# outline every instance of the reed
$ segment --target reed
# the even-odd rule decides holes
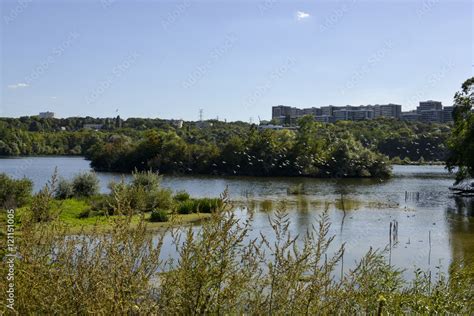
[[[292,235],[290,228],[291,224],[283,202],[276,205],[274,214],[269,217],[272,230],[263,232],[258,236],[251,235],[253,216],[239,220],[231,210],[226,193],[222,197],[220,207],[212,212],[210,218],[198,229],[190,227],[173,228],[158,234],[150,234],[144,217],[132,226],[132,215],[136,213],[127,201],[128,196],[116,191],[115,215],[113,229],[105,234],[92,229],[72,236],[65,225],[55,217],[45,223],[27,219],[21,223],[21,234],[17,239],[17,256],[15,260],[16,312],[20,314],[156,314],[165,315],[188,314],[317,314],[447,314],[470,314],[473,309],[474,268],[465,264],[452,264],[449,276],[439,273],[435,281],[426,273],[419,271],[413,281],[404,281],[399,270],[387,263],[383,253],[371,249],[352,270],[344,271],[344,247],[329,251],[334,237],[329,235],[330,225],[327,211],[321,212],[317,224],[302,235]],[[165,240],[176,248],[177,259],[164,258],[162,250]],[[0,265],[0,273],[4,276],[7,271],[6,265]],[[5,293],[7,284],[0,282],[0,292]],[[6,314],[7,308],[2,304],[1,309]]]

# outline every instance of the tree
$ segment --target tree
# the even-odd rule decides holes
[[[454,123],[454,127],[448,142],[448,146],[450,151],[446,166],[450,172],[454,171],[457,167],[456,176],[456,183],[470,177],[474,177],[474,116],[472,109],[474,102],[474,76],[463,83],[461,91],[457,92],[454,97],[454,108],[453,113]]]

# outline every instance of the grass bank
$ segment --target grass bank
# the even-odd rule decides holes
[[[83,199],[70,198],[70,199],[61,200],[54,201],[52,207],[53,212],[61,222],[68,226],[68,231],[73,234],[82,231],[87,231],[95,230],[103,232],[109,231],[113,227],[115,220],[122,215],[99,215],[106,212],[95,212],[97,215],[92,215],[85,217],[84,214],[88,214],[91,209],[90,201]],[[210,214],[206,213],[170,214],[168,221],[162,222],[153,222],[150,220],[151,214],[149,211],[148,213],[136,214],[132,215],[131,222],[131,227],[135,228],[142,219],[147,222],[148,229],[153,230],[180,225],[194,224],[209,218]],[[17,209],[17,222],[20,229],[22,220],[27,215],[31,205],[27,205]]]

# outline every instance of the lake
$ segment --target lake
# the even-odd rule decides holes
[[[231,201],[235,202],[235,210],[240,217],[245,218],[252,211],[252,236],[256,236],[261,232],[271,239],[272,235],[268,219],[277,203],[282,200],[286,200],[292,234],[303,234],[314,224],[327,205],[330,219],[332,224],[330,234],[335,236],[332,252],[344,242],[346,246],[345,265],[347,270],[372,247],[382,249],[388,245],[390,223],[398,223],[398,242],[392,250],[391,259],[392,264],[407,269],[407,278],[412,272],[414,267],[435,270],[439,264],[444,272],[453,259],[474,260],[474,199],[453,197],[448,188],[453,182],[453,177],[441,166],[394,166],[394,176],[388,180],[360,179],[269,178],[197,176],[163,176],[162,185],[176,191],[186,190],[194,197],[219,196],[227,187]],[[56,166],[60,176],[68,179],[81,172],[90,170],[89,162],[80,157],[30,157],[26,158],[0,158],[0,171],[16,178],[27,177],[33,181],[35,190],[39,189],[52,175]],[[123,176],[119,174],[98,172],[102,192],[107,192],[107,184],[113,180],[118,181]],[[304,194],[288,196],[287,189],[296,185],[304,186]],[[131,177],[124,176],[126,180]]]

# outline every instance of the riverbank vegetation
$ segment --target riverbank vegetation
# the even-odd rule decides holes
[[[289,228],[290,223],[283,204],[277,205],[277,211],[270,218],[272,229],[254,239],[249,237],[252,218],[239,221],[229,209],[224,193],[221,206],[212,212],[208,221],[204,222],[199,230],[188,228],[174,228],[162,234],[149,234],[148,222],[141,218],[137,223],[133,222],[134,212],[128,207],[132,202],[129,196],[120,190],[115,211],[117,215],[107,235],[93,230],[65,238],[70,228],[58,219],[40,223],[30,218],[21,222],[22,234],[16,239],[17,255],[15,259],[15,310],[20,314],[40,313],[45,314],[95,313],[100,314],[156,314],[165,315],[188,314],[373,314],[381,315],[396,314],[470,314],[474,307],[474,271],[472,266],[460,263],[453,264],[447,276],[437,271],[425,272],[417,270],[412,281],[404,281],[399,270],[387,263],[383,252],[370,250],[351,271],[343,271],[344,246],[334,252],[328,250],[333,240],[328,234],[330,226],[326,212],[321,212],[317,226],[301,237],[291,235]],[[167,258],[163,254],[170,245],[175,248],[178,259]],[[0,265],[0,275],[7,274],[7,265]],[[7,282],[0,282],[0,291],[6,293]],[[7,307],[2,304],[1,309],[6,313]]]
[[[450,126],[445,124],[430,124],[383,119],[357,122],[345,121],[329,124],[314,122],[308,117],[303,118],[298,129],[272,130],[241,122],[227,123],[214,120],[202,122],[184,122],[182,126],[166,120],[130,118],[126,120],[118,118],[110,119],[79,118],[57,119],[41,119],[37,117],[23,117],[18,119],[0,118],[0,155],[10,156],[23,155],[82,155],[87,157],[96,170],[127,172],[152,169],[164,173],[171,173],[273,176],[359,177],[386,177],[389,173],[389,160],[401,163],[427,163],[444,161],[447,154],[445,143],[450,133]],[[100,124],[101,130],[83,129],[88,124]]]
[[[77,232],[83,229],[98,229],[102,231],[110,229],[115,217],[122,215],[119,211],[132,215],[132,223],[136,224],[142,219],[150,222],[152,227],[164,227],[172,225],[178,221],[182,223],[190,223],[199,221],[207,218],[211,212],[221,206],[219,198],[192,198],[187,192],[179,192],[175,194],[169,189],[162,188],[160,184],[161,178],[155,173],[149,172],[134,172],[131,182],[127,183],[123,180],[119,182],[113,182],[109,184],[110,192],[106,194],[99,193],[98,180],[94,173],[81,173],[77,175],[70,181],[60,178],[55,174],[51,179],[39,192],[32,194],[32,183],[29,179],[14,180],[4,174],[0,174],[0,206],[5,209],[14,207],[17,211],[17,222],[21,223],[25,220],[33,221],[39,223],[46,223],[57,219]]]

